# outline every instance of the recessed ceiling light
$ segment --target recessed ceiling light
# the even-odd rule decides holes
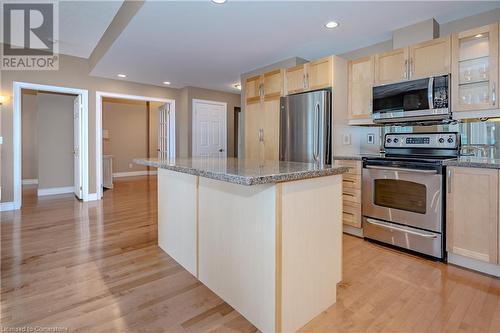
[[[474,36],[477,38],[483,37],[483,34],[478,34]]]
[[[241,90],[241,84],[240,83],[236,83],[235,85],[234,83],[234,88],[239,89],[237,90]]]
[[[163,84],[168,85],[170,85],[172,83],[168,81],[164,81]]]
[[[338,27],[339,23],[335,21],[330,21],[326,23],[325,26],[330,29],[332,29]]]
[[[222,4],[226,2],[228,0],[211,0],[212,2],[218,4]]]
[[[121,78],[125,78],[128,76],[124,74],[118,74],[117,76]]]

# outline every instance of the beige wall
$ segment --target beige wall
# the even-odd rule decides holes
[[[133,158],[147,157],[148,153],[148,139],[149,131],[147,103],[142,101],[110,100],[104,99],[102,109],[102,124],[103,130],[107,130],[109,134],[109,139],[103,139],[103,154],[108,155],[113,155],[113,172],[127,172],[147,170],[147,168],[133,163]]]
[[[74,127],[73,112],[75,96],[42,93],[38,92],[38,131],[38,188],[42,189],[73,186],[74,182],[74,161],[73,157]]]
[[[37,119],[38,97],[36,91],[28,90],[23,90],[22,97],[22,108],[24,112],[22,114],[22,179],[38,179],[38,130]]]

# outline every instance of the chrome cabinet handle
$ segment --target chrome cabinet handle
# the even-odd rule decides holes
[[[496,84],[497,83],[493,82],[492,87],[492,105],[496,105]]]
[[[408,77],[408,61],[406,58],[404,66],[404,79],[407,79]]]
[[[306,88],[309,88],[309,75],[307,72],[306,77]]]
[[[380,227],[388,229],[392,229],[404,232],[410,234],[415,235],[420,237],[433,239],[437,238],[437,235],[433,234],[421,233],[411,230],[403,228],[397,227],[391,224],[390,225],[386,223],[377,221],[373,219],[367,218],[366,221],[371,224],[376,225]]]
[[[447,176],[447,192],[450,193],[451,193],[452,189],[452,173],[451,169],[448,169]]]
[[[393,171],[410,172],[426,174],[437,174],[437,171],[435,170],[412,169],[408,168],[388,167],[387,167],[369,165],[364,167],[367,169],[373,169],[380,170]]]
[[[307,88],[306,81],[306,75],[304,72],[303,77],[303,88],[306,89]]]
[[[413,58],[410,58],[409,69],[409,78],[411,79],[413,76],[413,65],[414,63]]]
[[[259,132],[258,139],[259,137],[259,142],[264,142],[264,132],[263,128],[259,128]]]

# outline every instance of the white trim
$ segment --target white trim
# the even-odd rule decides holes
[[[98,197],[97,193],[90,193],[89,195],[88,193],[87,200],[84,201],[96,201],[101,199],[99,198]]]
[[[469,258],[449,252],[448,253],[448,263],[463,267],[480,272],[498,277],[500,277],[500,265],[497,265],[490,263]]]
[[[75,88],[47,85],[14,81],[13,84],[13,159],[14,207],[16,209],[20,209],[22,204],[22,181],[21,177],[22,157],[21,152],[22,146],[21,103],[22,89],[40,90],[45,91],[62,93],[80,95],[82,106],[82,125],[80,139],[80,149],[82,152],[81,167],[82,181],[82,191],[84,201],[88,195],[89,187],[88,152],[88,90]]]
[[[167,103],[171,105],[170,109],[175,121],[175,100],[171,99],[159,98],[146,96],[132,95],[108,92],[100,91],[96,91],[96,120],[95,124],[96,132],[96,162],[95,166],[96,170],[96,193],[99,199],[103,198],[102,175],[102,98],[105,97],[133,100]],[[174,121],[174,127],[173,136],[175,139],[175,131],[176,127]]]
[[[23,179],[22,181],[22,185],[34,185],[38,184],[38,179]]]
[[[3,211],[10,211],[15,210],[15,206],[14,202],[1,202],[0,205],[0,212]]]
[[[227,103],[215,101],[199,99],[192,99],[192,138],[191,136],[192,144],[192,150],[191,155],[196,156],[195,152],[196,152],[195,145],[196,147],[196,142],[195,137],[197,129],[195,125],[197,122],[197,116],[195,110],[195,103],[201,103],[210,104],[222,106],[224,107],[224,118],[225,144],[224,150],[226,157],[227,155],[227,118]]]
[[[66,187],[58,187],[42,189],[38,189],[37,194],[39,196],[45,196],[50,195],[63,194],[74,193],[74,186],[68,186]]]
[[[150,171],[144,170],[146,171],[141,171],[125,172],[121,172],[113,173],[113,177],[115,178],[126,177],[138,176],[155,175],[157,174],[157,171]]]

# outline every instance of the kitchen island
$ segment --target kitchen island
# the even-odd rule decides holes
[[[244,316],[263,332],[294,332],[336,302],[336,285],[341,279],[342,235],[342,173],[346,172],[348,168],[326,166],[304,163],[269,161],[260,162],[231,158],[195,158],[191,159],[136,159],[135,163],[158,168],[158,245],[168,254],[198,279]]]

